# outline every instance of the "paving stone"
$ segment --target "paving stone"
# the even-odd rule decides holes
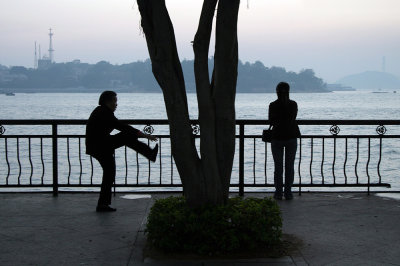
[[[0,265],[175,265],[275,265],[279,266],[290,265],[400,265],[400,201],[394,199],[377,197],[373,195],[368,196],[364,193],[305,193],[301,196],[296,195],[293,201],[279,201],[283,219],[283,232],[301,239],[303,243],[290,256],[276,259],[230,260],[205,260],[193,261],[171,260],[160,261],[150,258],[143,258],[143,248],[146,242],[144,232],[147,214],[155,198],[167,197],[171,194],[151,194],[152,198],[121,197],[129,193],[119,194],[113,198],[113,205],[119,210],[114,213],[95,213],[98,193],[60,193],[58,197],[54,197],[50,194],[34,193],[5,193],[0,195]],[[249,193],[245,196],[265,197],[265,194],[253,194]]]

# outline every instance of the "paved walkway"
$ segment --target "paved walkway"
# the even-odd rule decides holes
[[[256,258],[249,260],[224,261],[220,260],[190,261],[165,260],[161,261],[150,258],[144,258],[142,253],[145,237],[143,233],[145,218],[154,199],[165,195],[154,195],[150,198],[127,199],[124,194],[118,194],[114,199],[114,205],[119,210],[114,213],[98,213],[94,211],[98,194],[61,194],[55,198],[48,194],[0,194],[0,265],[243,265],[275,265],[279,266],[290,265],[400,265],[400,200],[378,197],[374,195],[338,193],[326,194],[304,194],[300,197],[296,196],[293,201],[280,201],[284,223],[283,230],[285,234],[290,234],[302,239],[303,244],[289,256],[278,259],[264,259]],[[257,197],[265,196],[261,194],[246,194]]]

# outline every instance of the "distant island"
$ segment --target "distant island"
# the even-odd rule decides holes
[[[392,74],[386,72],[374,71],[368,71],[357,74],[351,75],[344,77],[337,81],[337,83],[343,84],[347,86],[350,86],[358,90],[382,91],[400,90],[400,79],[396,76]]]
[[[65,63],[55,63],[36,69],[20,66],[8,67],[0,65],[0,92],[6,93],[9,92],[95,92],[107,89],[111,89],[121,92],[159,92],[161,91],[152,73],[152,68],[150,60],[140,61],[127,64],[115,65],[109,63],[105,61],[101,61],[95,64],[82,63],[78,60]],[[313,69],[305,69],[297,73],[285,70],[285,68],[273,66],[269,68],[265,66],[259,61],[252,63],[239,61],[238,69],[237,92],[264,93],[275,92],[275,85],[281,81],[286,81],[291,84],[292,92],[327,92],[331,91],[321,78],[316,77]],[[187,90],[189,92],[195,92],[195,82],[193,66],[194,60],[183,60],[182,64]],[[210,57],[209,62],[210,69],[212,69],[214,60]]]

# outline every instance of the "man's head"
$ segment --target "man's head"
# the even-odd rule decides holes
[[[113,91],[104,91],[100,96],[99,101],[99,105],[107,107],[113,112],[116,110],[117,106],[117,94]]]
[[[288,83],[286,82],[281,82],[277,85],[276,90],[276,91],[278,98],[279,99],[283,99],[281,100],[289,99],[289,95],[290,87]]]

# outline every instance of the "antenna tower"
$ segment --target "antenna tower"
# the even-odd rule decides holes
[[[38,67],[37,51],[36,41],[35,40],[35,44],[34,59],[34,69],[37,69]]]
[[[49,54],[49,58],[51,63],[53,62],[53,53],[54,51],[52,43],[52,37],[53,35],[51,27],[49,30],[49,51],[48,49]]]

